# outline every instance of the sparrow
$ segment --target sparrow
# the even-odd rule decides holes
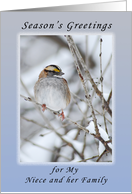
[[[48,65],[41,71],[39,75],[38,80],[35,84],[34,89],[34,95],[36,102],[42,104],[42,111],[44,112],[46,108],[48,108],[54,111],[58,111],[62,110],[62,114],[61,112],[59,115],[63,121],[65,117],[64,114],[63,109],[65,109],[68,105],[69,104],[71,99],[71,94],[68,85],[67,81],[61,76],[64,75],[64,74],[59,66],[55,65]]]

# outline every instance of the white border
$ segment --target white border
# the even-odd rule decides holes
[[[18,138],[17,142],[18,146],[17,155],[17,162],[20,166],[29,165],[53,165],[62,165],[66,166],[70,164],[70,166],[76,165],[79,166],[85,165],[90,166],[99,165],[106,165],[110,166],[115,164],[115,142],[115,123],[114,121],[115,115],[113,113],[112,117],[112,162],[97,162],[93,163],[79,162],[47,162],[43,163],[35,162],[29,163],[31,162],[20,162],[20,36],[23,35],[35,36],[44,35],[52,36],[52,35],[56,36],[63,35],[63,36],[69,34],[67,31],[64,35],[64,33],[32,33],[28,32],[30,33],[19,33],[17,37],[18,53],[17,52],[18,57],[17,61],[18,67],[17,66],[18,76],[17,86],[18,96],[18,109],[17,111],[19,116],[17,125],[18,127]],[[114,55],[115,51],[114,47],[115,49],[114,41],[115,43],[115,37],[114,33],[108,33],[106,32],[101,34],[99,33],[84,33],[77,32],[75,33],[70,33],[70,35],[74,35],[73,36],[78,34],[79,35],[101,35],[99,36],[108,35],[112,35],[112,46],[113,50],[112,55],[112,111],[113,109],[112,113],[116,112],[114,111],[114,107],[115,103],[114,99],[114,95],[113,94],[115,93],[114,84],[115,80],[114,78],[115,76],[114,71],[115,57]]]

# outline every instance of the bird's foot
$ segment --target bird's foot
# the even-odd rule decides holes
[[[62,113],[61,113],[57,116],[61,116],[60,117],[62,120],[62,122],[65,118],[63,110],[62,109]]]
[[[42,104],[42,111],[44,112],[46,109],[46,104]]]

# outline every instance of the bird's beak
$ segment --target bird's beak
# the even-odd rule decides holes
[[[60,72],[59,75],[64,75],[64,73],[62,72]]]

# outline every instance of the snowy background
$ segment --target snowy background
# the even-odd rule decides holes
[[[85,134],[85,132],[67,120],[61,121],[59,117],[46,110],[44,113],[36,107],[33,103],[25,101],[24,99],[20,97],[20,162],[40,163],[49,162],[112,162],[112,156],[110,153],[106,153],[101,157],[100,157],[104,150],[103,144],[96,139],[90,134],[95,132],[90,110],[85,101],[85,95],[83,87],[74,64],[74,60],[70,52],[65,36],[47,36],[41,35],[37,36],[33,35],[20,35],[20,94],[26,96],[34,97],[34,86],[39,74],[47,65],[54,64],[59,66],[65,74],[63,76],[68,82],[69,87],[72,94],[72,99],[69,105],[64,111],[64,115],[88,129],[90,133]],[[72,35],[73,38],[89,70],[91,75],[101,91],[100,83],[98,86],[100,75],[100,38],[102,38],[102,62],[104,74],[103,76],[104,80],[103,88],[104,90],[104,98],[107,100],[112,88],[112,54],[113,52],[112,35],[105,35],[101,36],[97,35]],[[105,113],[108,132],[108,134],[105,132],[104,121],[103,117],[99,114],[102,114],[102,102],[95,92],[86,76],[84,76],[88,89],[92,99],[92,104],[95,110],[97,110],[96,115],[99,131],[103,139],[108,142],[112,137],[112,119],[108,113]],[[110,107],[112,110],[112,97],[110,103]],[[112,147],[111,143],[107,144]],[[54,127],[54,130],[50,129]],[[83,69],[82,72],[84,74]]]

